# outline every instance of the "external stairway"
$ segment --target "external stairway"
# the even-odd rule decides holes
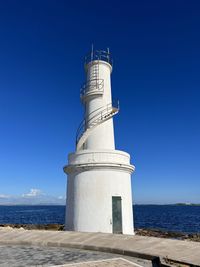
[[[111,103],[101,108],[100,108],[89,114],[89,116],[82,121],[77,131],[76,138],[76,149],[77,151],[83,148],[83,145],[86,141],[88,137],[95,128],[111,118],[119,112],[119,102],[117,102],[117,105]]]
[[[89,136],[95,128],[111,118],[119,112],[119,102],[113,104],[111,103],[101,107],[97,109],[91,113],[86,117],[86,115],[84,119],[80,124],[77,131],[76,138],[76,150],[78,151],[84,148],[84,144]],[[90,56],[85,58],[86,65],[87,67],[88,61],[93,64],[92,71],[90,74],[89,79],[82,87],[80,91],[80,97],[83,104],[85,105],[88,98],[93,97],[103,97],[104,91],[104,80],[99,78],[99,61],[103,60],[111,64],[109,55],[109,51],[105,53],[101,51],[96,51],[96,53],[92,52]]]

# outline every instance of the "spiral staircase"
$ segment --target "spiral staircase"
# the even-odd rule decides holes
[[[97,109],[91,113],[86,117],[84,119],[80,124],[77,131],[76,138],[76,150],[78,151],[84,148],[84,144],[91,133],[95,128],[111,118],[116,114],[119,112],[119,102],[113,102],[115,103],[110,103]],[[103,60],[106,61],[111,64],[110,59],[106,53],[106,59],[104,54],[102,54],[102,51],[98,51],[101,53],[97,53],[93,55],[91,55],[91,63],[89,64],[94,64],[92,72],[90,75],[90,79],[81,87],[80,94],[81,101],[85,104],[85,103],[90,96],[95,97],[103,96],[104,92],[104,81],[103,79],[99,79],[99,60]],[[86,57],[86,62],[88,65],[87,59]]]
[[[119,112],[119,103],[118,101],[116,105],[114,105],[111,103],[98,109],[91,113],[81,122],[77,131],[76,138],[76,149],[77,151],[81,149],[83,149],[83,145],[86,141],[88,137],[95,128],[111,118]]]

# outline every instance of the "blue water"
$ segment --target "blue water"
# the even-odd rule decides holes
[[[200,206],[189,206],[167,205],[135,205],[134,208],[134,215],[135,227],[138,228],[157,229],[166,231],[170,231],[188,233],[200,233]]]
[[[200,233],[200,206],[192,206],[158,205],[135,205],[134,208],[134,214],[135,228],[160,229],[160,230],[169,231],[181,232],[188,233]],[[65,216],[65,206],[0,206],[0,224],[6,224],[4,223],[13,224],[64,224]]]

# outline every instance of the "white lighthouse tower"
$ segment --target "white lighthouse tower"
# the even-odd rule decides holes
[[[131,174],[134,170],[134,166],[130,164],[130,155],[124,151],[115,150],[115,145],[113,123],[113,116],[119,112],[119,104],[112,103],[111,86],[111,82],[112,62],[109,50],[105,51],[92,51],[85,59],[85,63],[86,81],[82,88],[80,93],[81,101],[84,107],[84,118],[78,129],[76,137],[76,152],[69,154],[68,159],[68,165],[64,167],[64,171],[68,175],[67,192],[66,219],[66,230],[91,232],[134,234],[132,204],[131,181]]]

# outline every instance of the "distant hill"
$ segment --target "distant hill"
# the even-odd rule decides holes
[[[200,206],[200,204],[196,203],[198,204],[192,203],[177,203],[174,205],[183,206]]]
[[[0,205],[65,205],[66,200],[63,198],[56,197],[52,196],[48,196],[47,195],[43,196],[38,196],[34,197],[30,196],[23,197],[17,196],[0,197]]]
[[[200,203],[180,203],[166,204],[139,204],[135,203],[137,204],[134,203],[133,205],[138,206],[166,206],[164,205],[169,206],[200,206]]]

